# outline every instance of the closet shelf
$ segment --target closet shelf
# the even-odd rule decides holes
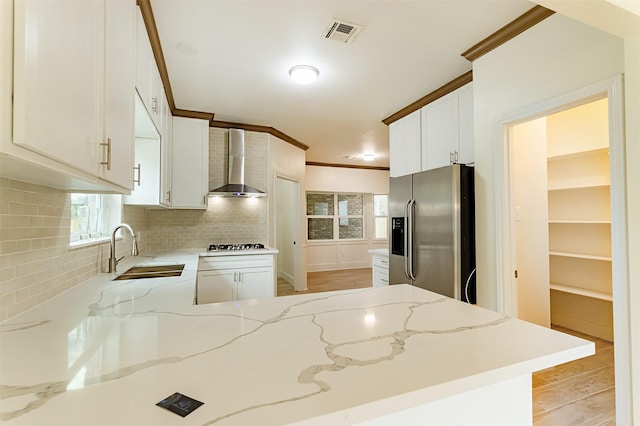
[[[565,285],[554,283],[550,283],[550,289],[553,290],[574,294],[587,297],[595,298],[608,301],[612,301],[613,299],[611,294],[596,291]]]
[[[556,186],[558,187],[551,186],[547,187],[549,192],[556,191],[566,191],[585,190],[596,189],[609,188],[611,184],[607,183],[599,183],[597,184],[578,185],[562,186]]]
[[[608,220],[556,220],[550,219],[547,223],[554,224],[597,224],[610,225],[612,221]]]
[[[549,156],[547,160],[551,162],[556,161],[561,161],[566,160],[586,157],[600,155],[607,155],[608,157],[609,151],[609,147],[596,148],[590,150],[580,151],[557,155]]]
[[[602,256],[583,254],[579,253],[561,252],[550,251],[549,254],[551,256],[566,257],[582,259],[591,260],[605,261],[612,262],[612,258],[609,256]]]
[[[611,225],[611,221],[609,220],[559,220],[549,219],[549,223],[565,224],[586,225]]]

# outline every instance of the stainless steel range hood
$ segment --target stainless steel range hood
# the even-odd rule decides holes
[[[244,175],[245,169],[244,162],[245,153],[244,130],[238,129],[229,129],[229,144],[228,167],[228,183],[221,187],[211,190],[208,195],[213,196],[238,197],[265,197],[265,193],[250,186],[244,184]]]

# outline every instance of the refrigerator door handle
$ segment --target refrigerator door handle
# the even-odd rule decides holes
[[[413,260],[413,250],[414,234],[413,230],[414,226],[414,211],[416,202],[415,199],[411,199],[408,204],[408,239],[409,243],[408,250],[408,278],[415,282],[416,278],[413,268],[414,263]]]
[[[410,240],[408,232],[409,207],[413,199],[409,199],[405,204],[404,209],[404,233],[403,231],[404,239],[404,272],[407,279],[411,280],[409,268],[409,252],[410,254],[409,242]]]

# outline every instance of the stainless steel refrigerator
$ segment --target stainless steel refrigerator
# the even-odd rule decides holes
[[[389,213],[390,217],[389,284],[407,283],[469,303],[476,303],[475,256],[474,171],[472,167],[456,164],[406,176],[390,178]]]

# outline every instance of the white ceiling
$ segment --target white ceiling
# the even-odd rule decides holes
[[[472,68],[471,63],[460,56],[462,52],[533,7],[534,3],[524,0],[424,0],[420,1],[352,0],[335,1],[319,0],[275,1],[269,0],[152,0],[151,2],[177,108],[216,113],[214,119],[273,127],[310,147],[306,154],[307,161],[359,165],[389,166],[388,129],[381,120]],[[355,41],[347,45],[323,37],[333,17],[365,26]],[[310,86],[299,86],[289,79],[288,70],[296,64],[311,64],[320,70],[320,78]],[[375,162],[344,158],[373,152],[376,156]]]

